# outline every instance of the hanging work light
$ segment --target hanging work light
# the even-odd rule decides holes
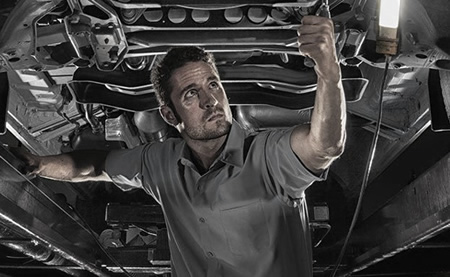
[[[378,28],[376,48],[376,52],[381,54],[392,55],[397,55],[398,41],[397,37],[399,22],[400,4],[400,0],[380,0],[379,7]]]

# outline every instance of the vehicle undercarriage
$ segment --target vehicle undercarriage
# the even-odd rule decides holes
[[[210,1],[206,4],[196,0],[160,1],[132,0],[12,0],[0,2],[0,130],[2,143],[26,148],[35,154],[50,155],[81,149],[109,149],[128,148],[178,135],[176,131],[161,119],[149,72],[155,63],[171,46],[196,45],[214,53],[220,75],[231,104],[234,118],[245,128],[256,132],[273,128],[280,128],[309,123],[318,77],[298,51],[296,30],[304,16],[316,14],[323,2],[319,0],[275,1]],[[373,135],[377,127],[378,99],[382,90],[384,112],[378,144],[359,220],[339,270],[339,275],[368,276],[395,276],[402,274],[433,276],[450,273],[450,268],[444,258],[450,251],[450,237],[447,229],[450,222],[450,136],[444,131],[450,129],[450,6],[446,0],[410,0],[402,2],[399,32],[399,49],[390,62],[385,89],[381,90],[385,56],[376,52],[377,30],[377,0],[329,0],[330,10],[335,29],[336,47],[341,67],[348,112],[347,145],[343,156],[331,166],[328,180],[313,186],[307,191],[313,235],[315,276],[329,276],[334,267],[356,205]],[[36,271],[45,276],[107,276],[124,273],[122,268],[136,276],[170,273],[170,262],[162,213],[155,201],[141,191],[121,192],[110,184],[64,184],[39,178],[29,179],[18,172],[19,161],[4,147],[0,147],[0,245],[0,273],[36,276]],[[117,246],[113,233],[120,234],[123,245]],[[100,246],[97,236],[110,239]],[[25,259],[12,259],[15,254]]]

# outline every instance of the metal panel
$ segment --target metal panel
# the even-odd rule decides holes
[[[356,272],[425,241],[446,229],[450,226],[450,153],[419,177],[392,199],[381,209],[366,220],[355,230],[351,246],[356,257],[350,262],[350,267],[346,273]]]
[[[123,224],[138,224],[139,226],[164,225],[164,217],[162,209],[160,205],[126,205],[115,203],[109,203],[106,208],[105,219],[108,225]]]
[[[8,77],[6,72],[0,72],[0,135],[4,134],[6,131],[6,118],[8,106],[8,102],[9,86]],[[1,58],[0,60],[0,66],[1,64]]]
[[[96,256],[99,251],[95,241],[87,228],[77,222],[76,216],[69,209],[65,209],[63,203],[59,202],[47,188],[37,178],[32,183],[23,176],[18,173],[11,165],[19,162],[0,145],[0,220],[1,224],[19,234],[31,238],[38,244],[60,255],[66,259],[93,273],[98,276],[107,276],[102,269],[96,266]]]

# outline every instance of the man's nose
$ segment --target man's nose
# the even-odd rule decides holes
[[[218,104],[218,100],[214,97],[214,95],[209,92],[204,92],[202,96],[201,103],[202,108],[204,109],[208,109],[212,108]]]

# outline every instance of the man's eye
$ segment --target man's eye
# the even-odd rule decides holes
[[[219,88],[219,84],[216,82],[211,82],[210,84],[210,88],[214,89],[218,89]]]
[[[195,90],[190,90],[186,92],[185,96],[186,98],[190,98],[196,95],[197,93],[197,91]]]

